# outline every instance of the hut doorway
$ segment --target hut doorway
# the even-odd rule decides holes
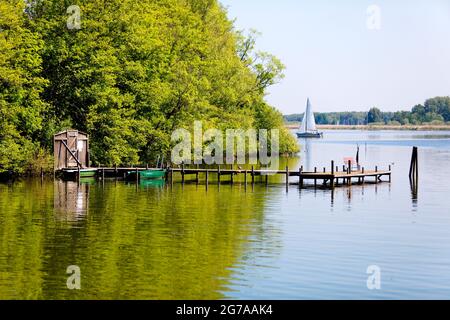
[[[89,140],[87,134],[76,130],[65,130],[54,135],[54,160],[55,158],[54,166],[55,170],[58,170],[70,168],[89,168]]]

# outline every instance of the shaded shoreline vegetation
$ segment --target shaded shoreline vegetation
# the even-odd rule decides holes
[[[69,4],[79,6],[81,14],[81,29],[67,29],[67,2],[58,0],[30,1],[26,8],[23,0],[6,1],[0,0],[0,144],[0,173],[11,172],[18,174],[36,172],[42,167],[50,171],[54,163],[51,154],[53,134],[70,127],[85,132],[90,136],[91,158],[93,165],[119,165],[157,162],[156,158],[164,154],[168,160],[172,148],[171,135],[175,129],[185,128],[191,131],[194,120],[202,121],[205,129],[280,129],[280,151],[285,154],[298,151],[297,142],[284,126],[282,114],[265,102],[266,89],[283,77],[283,64],[273,55],[255,50],[255,33],[244,34],[235,29],[225,10],[217,0],[114,0],[106,2],[98,0],[74,0]]]
[[[444,130],[450,128],[450,97],[437,97],[426,100],[424,104],[415,105],[410,111],[384,112],[377,108],[372,108],[367,112],[343,112],[315,113],[316,123],[325,129],[352,128],[392,129],[401,126],[405,129],[419,130],[421,129],[425,130],[429,129]],[[289,127],[293,127],[299,124],[303,118],[303,114],[284,115],[285,121]]]

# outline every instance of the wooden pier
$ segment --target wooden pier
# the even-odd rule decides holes
[[[227,183],[234,184],[240,178],[240,183],[249,184],[247,183],[255,184],[257,177],[264,178],[263,181],[268,185],[270,176],[283,176],[285,185],[297,184],[301,187],[310,186],[320,186],[333,188],[339,186],[350,185],[354,183],[362,184],[369,183],[376,183],[387,182],[381,178],[386,177],[388,182],[391,182],[391,166],[389,165],[387,170],[379,170],[377,165],[371,170],[366,170],[364,167],[352,168],[351,163],[340,168],[334,165],[333,160],[329,169],[324,168],[320,171],[316,168],[312,171],[304,171],[302,166],[297,170],[291,170],[287,167],[283,170],[256,169],[253,167],[250,169],[236,169],[231,166],[224,168],[220,166],[213,168],[187,167],[183,165],[176,168],[170,167],[166,169],[166,174],[165,179],[173,185],[175,174],[182,179],[178,182],[186,183],[186,177],[195,177],[189,180],[200,184],[200,174],[204,175],[204,183],[207,185],[211,183],[211,176],[216,178],[215,184]],[[128,172],[137,172],[145,170],[161,170],[161,168],[151,168],[147,166],[145,167],[111,167],[87,168],[81,170],[93,171],[96,178],[104,180],[106,178],[121,178],[125,179]],[[61,169],[60,173],[71,171],[76,179],[83,177],[82,171],[77,170]],[[296,177],[295,181],[292,181],[291,177]]]
[[[230,177],[228,183],[234,184],[237,177],[243,177],[244,183],[255,183],[255,177],[265,177],[265,182],[267,185],[269,176],[278,175],[284,176],[286,186],[296,183],[291,181],[290,177],[297,177],[297,183],[300,187],[308,185],[316,186],[320,185],[333,188],[337,186],[348,185],[355,183],[361,184],[368,183],[376,183],[386,182],[382,177],[387,177],[387,182],[391,181],[391,166],[389,165],[387,170],[379,170],[377,165],[373,170],[367,170],[363,167],[351,170],[351,166],[344,166],[340,172],[339,168],[334,166],[334,162],[332,162],[331,170],[326,171],[326,168],[319,172],[316,167],[314,171],[303,171],[303,166],[298,170],[290,170],[287,166],[285,170],[273,170],[261,169],[255,170],[252,166],[252,170],[232,169],[224,169],[219,166],[215,169],[193,168],[186,168],[184,165],[179,168],[172,168],[168,169],[168,179],[173,183],[175,174],[181,175],[181,183],[185,183],[187,176],[195,176],[194,182],[199,183],[199,174],[202,173],[205,177],[204,181],[207,186],[210,182],[209,176],[213,176],[217,177],[217,184],[222,184],[224,175]]]

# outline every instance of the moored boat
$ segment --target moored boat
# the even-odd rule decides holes
[[[164,178],[166,174],[166,170],[164,169],[151,169],[147,170],[142,170],[138,171],[139,177],[139,179],[145,180],[149,180],[160,179]],[[136,171],[128,171],[127,174],[127,179],[131,180],[132,179],[136,179]]]
[[[95,176],[97,172],[97,168],[87,168],[83,169],[80,169],[80,178],[82,178],[95,177]],[[64,178],[69,179],[76,178],[78,174],[78,169],[63,169],[62,172]]]

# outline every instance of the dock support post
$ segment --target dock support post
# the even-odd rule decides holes
[[[199,181],[199,166],[197,163],[196,167],[197,171],[196,172],[196,182],[198,185]]]
[[[182,184],[184,184],[185,180],[185,176],[184,161],[182,164],[182,173],[181,171],[182,177]]]
[[[286,188],[288,188],[289,184],[289,169],[287,165],[286,167]]]
[[[314,187],[318,186],[317,185],[317,181],[318,180],[314,179]],[[314,172],[317,173],[317,167],[314,167]]]
[[[79,184],[80,182],[80,175],[81,177],[80,170],[80,166],[78,166],[77,169],[77,178]]]
[[[332,176],[330,180],[330,184],[331,188],[334,188],[334,184],[335,180],[334,176],[335,172],[334,160],[332,160],[331,163],[331,174]]]
[[[247,170],[245,170],[244,176],[245,174],[244,179],[244,183],[246,187],[247,185],[247,173],[248,175]]]
[[[206,173],[206,187],[208,187],[209,179],[209,171],[207,168]]]
[[[375,178],[375,183],[378,184],[379,177],[376,173]],[[375,173],[379,172],[378,171],[378,166],[375,166]]]
[[[299,185],[301,188],[302,184],[302,180],[301,182],[302,178],[301,177],[303,169],[303,167],[302,165],[299,169],[299,174],[298,172],[299,176]]]
[[[234,183],[234,175],[233,168],[233,164],[231,164],[231,174],[230,181],[233,186]]]
[[[365,169],[366,168],[362,167],[362,175],[363,173],[362,180],[362,184],[366,183],[365,182],[365,176],[364,178]]]
[[[348,163],[348,168],[347,173],[350,174],[351,174],[352,170],[351,165],[351,160],[349,160]]]
[[[221,179],[221,175],[220,166],[219,164],[217,171],[218,185],[220,185]]]
[[[251,174],[252,180],[251,178],[252,182],[252,186],[254,183],[254,166],[252,166],[251,173]]]

